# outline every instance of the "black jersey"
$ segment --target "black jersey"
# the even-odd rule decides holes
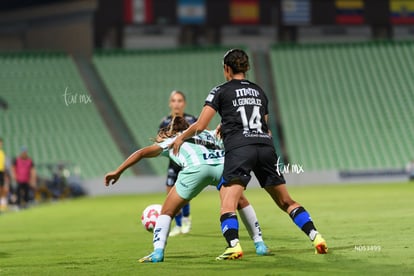
[[[253,144],[266,144],[273,145],[272,139],[268,132],[269,130],[265,118],[268,113],[268,100],[262,89],[257,85],[247,80],[236,80],[234,79],[212,89],[206,99],[205,104],[215,109],[220,114],[222,126],[221,130],[226,151],[242,146]]]
[[[165,117],[163,117],[161,122],[159,126],[159,130],[166,127],[170,124],[172,120],[172,116],[170,115]],[[190,125],[197,121],[197,117],[194,116],[189,114],[184,113],[184,118]]]

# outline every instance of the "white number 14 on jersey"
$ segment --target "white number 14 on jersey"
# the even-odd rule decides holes
[[[240,106],[237,110],[237,112],[240,112],[241,117],[244,130],[245,131],[250,132],[248,131],[254,130],[258,132],[262,132],[262,125],[261,120],[260,107],[258,106],[253,106],[253,110],[249,120],[247,117],[246,112],[246,111],[244,106]]]

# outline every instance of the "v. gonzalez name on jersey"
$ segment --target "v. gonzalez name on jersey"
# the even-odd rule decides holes
[[[265,118],[268,113],[268,100],[263,90],[257,85],[247,80],[236,80],[234,79],[212,89],[206,99],[205,104],[215,109],[222,116],[222,134],[224,142],[224,146],[226,151],[242,146],[252,144],[266,144],[273,145],[273,144]]]

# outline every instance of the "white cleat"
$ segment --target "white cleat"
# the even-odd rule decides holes
[[[182,219],[182,223],[181,232],[182,234],[186,234],[190,232],[192,223],[191,222],[191,217],[183,217]]]
[[[169,237],[172,237],[182,234],[182,227],[176,226],[170,230]]]

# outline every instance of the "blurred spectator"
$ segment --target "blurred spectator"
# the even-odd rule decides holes
[[[34,167],[34,163],[28,155],[26,147],[22,147],[20,155],[14,160],[12,172],[13,172],[13,177],[17,183],[17,203],[19,207],[26,207],[29,201],[30,197],[30,188],[35,188],[36,183],[36,172]]]
[[[406,171],[409,177],[410,182],[411,181],[414,181],[414,158],[412,161],[408,163],[406,167]]]
[[[6,155],[3,149],[3,140],[4,139],[0,138],[0,211],[5,211],[7,208],[7,204],[8,198],[7,200],[8,192],[8,179],[6,169]]]
[[[0,109],[3,108],[1,109],[7,110],[8,108],[8,104],[5,100],[0,97]]]

